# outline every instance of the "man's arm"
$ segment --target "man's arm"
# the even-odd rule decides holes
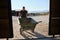
[[[28,11],[26,12],[26,16],[29,16]]]
[[[21,12],[19,12],[19,18],[21,16]]]

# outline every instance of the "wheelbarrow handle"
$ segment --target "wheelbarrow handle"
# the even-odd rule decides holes
[[[43,21],[39,21],[38,23],[37,21],[37,24],[41,22]]]

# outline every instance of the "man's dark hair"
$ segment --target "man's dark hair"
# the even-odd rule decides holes
[[[25,8],[25,6],[22,7]]]

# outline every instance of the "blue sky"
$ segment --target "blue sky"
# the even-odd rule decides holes
[[[11,4],[12,10],[21,10],[24,5],[26,8],[26,10],[31,11],[49,11],[49,0],[11,0]]]

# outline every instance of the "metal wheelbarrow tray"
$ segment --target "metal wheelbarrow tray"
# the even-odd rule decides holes
[[[40,23],[38,22],[37,22],[31,18],[19,18],[20,26],[21,24],[20,32],[22,32],[26,30],[31,30],[33,33],[36,26],[36,24]],[[41,21],[40,20],[40,22],[41,22]]]

